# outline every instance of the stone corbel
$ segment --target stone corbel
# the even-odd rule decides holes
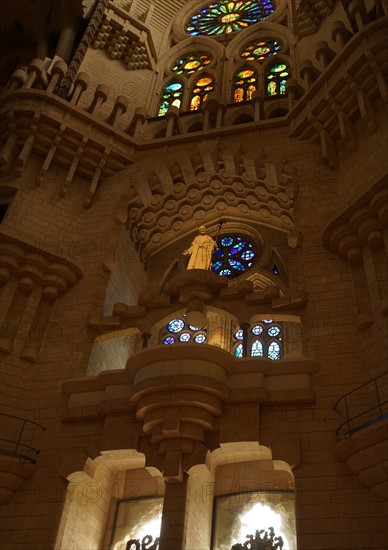
[[[41,288],[41,296],[33,317],[21,356],[25,359],[35,361],[47,330],[52,311],[56,300],[72,285],[82,276],[78,268],[69,262],[24,243],[9,240],[3,243],[0,261],[0,272],[3,282],[7,283],[12,275],[18,280],[17,286],[7,312],[4,318],[2,336],[0,342],[0,350],[6,353],[10,352],[20,328],[21,321],[31,293],[37,289]]]

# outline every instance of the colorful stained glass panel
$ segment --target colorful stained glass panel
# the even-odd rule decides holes
[[[270,0],[248,0],[244,1],[240,0],[235,1],[221,0],[220,2],[212,3],[202,9],[191,17],[186,26],[186,31],[193,36],[217,36],[239,31],[266,18],[274,12],[276,8],[275,2]]]
[[[212,62],[212,58],[208,55],[201,52],[197,52],[184,57],[177,60],[172,68],[172,71],[177,74],[190,75],[196,72],[201,70]]]
[[[282,48],[281,44],[277,41],[273,39],[261,39],[258,41],[250,43],[244,47],[240,54],[241,58],[247,61],[257,61],[261,62],[265,59],[272,56],[277,54]]]

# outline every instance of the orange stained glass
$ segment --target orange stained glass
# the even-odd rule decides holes
[[[200,96],[196,95],[192,97],[190,106],[190,110],[195,110],[199,109],[201,103]]]
[[[244,90],[241,88],[236,88],[234,92],[234,102],[242,102],[243,100],[244,94]]]
[[[213,79],[208,77],[204,77],[204,78],[199,79],[196,83],[197,86],[202,87],[206,86],[210,84],[211,84]]]
[[[254,76],[254,71],[249,69],[245,69],[245,70],[239,72],[237,75],[238,78],[242,78],[244,79],[252,76],[253,74]]]
[[[253,85],[252,85],[248,87],[247,92],[247,99],[249,100],[251,99],[253,94],[256,90],[256,87]]]

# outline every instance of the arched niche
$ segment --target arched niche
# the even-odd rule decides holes
[[[66,475],[68,484],[64,506],[54,549],[59,550],[66,548],[88,548],[88,550],[96,550],[109,548],[109,542],[111,538],[116,505],[119,500],[126,498],[136,498],[154,495],[164,496],[164,481],[159,471],[155,468],[145,467],[145,456],[135,450],[106,450],[94,459],[87,459],[82,470],[74,471]]]

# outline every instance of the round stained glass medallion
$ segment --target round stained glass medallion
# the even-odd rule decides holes
[[[202,333],[198,333],[194,338],[194,341],[197,343],[204,343],[206,340],[206,335]]]
[[[184,321],[182,319],[176,318],[169,322],[167,326],[169,332],[176,333],[180,332],[184,327],[185,325]]]
[[[248,0],[244,1],[240,0],[235,1],[221,0],[221,1],[210,4],[192,16],[186,26],[186,31],[193,36],[217,36],[243,30],[245,28],[260,21],[265,19],[275,11],[276,5],[274,1],[268,0]]]
[[[176,60],[175,64],[172,68],[172,71],[177,74],[190,75],[197,71],[201,70],[212,62],[212,59],[208,55],[204,53],[199,52],[197,53],[191,54],[185,57],[180,58]]]
[[[255,42],[250,43],[244,47],[240,54],[241,58],[247,61],[257,61],[261,62],[265,59],[274,55],[283,48],[278,41],[271,39],[263,39]]]
[[[281,332],[280,328],[276,326],[271,326],[267,331],[268,335],[272,337],[276,337],[279,336],[280,332]]]
[[[252,266],[256,253],[253,247],[253,244],[243,237],[236,235],[226,235],[220,239],[219,243],[214,253],[211,270],[221,276],[225,276],[231,278],[235,277],[243,273]]]

